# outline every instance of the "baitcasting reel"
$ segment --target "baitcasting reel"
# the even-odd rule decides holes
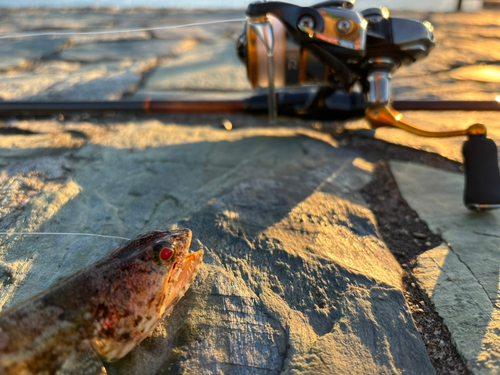
[[[247,20],[237,45],[237,51],[240,58],[247,66],[248,76],[254,88],[267,88],[269,93],[261,95],[262,107],[267,108],[271,121],[275,120],[278,113],[331,119],[363,114],[373,127],[393,126],[424,137],[442,137],[469,136],[463,148],[466,181],[464,195],[464,204],[469,208],[479,210],[500,208],[500,174],[495,143],[486,137],[486,127],[481,124],[475,124],[464,130],[445,132],[435,132],[423,130],[404,120],[402,115],[391,107],[391,78],[394,71],[427,56],[435,45],[432,25],[427,22],[391,17],[387,8],[372,8],[359,12],[353,10],[354,0],[336,1],[332,0],[309,7],[302,7],[282,2],[255,2],[249,5],[246,12]],[[276,93],[275,87],[283,88]]]

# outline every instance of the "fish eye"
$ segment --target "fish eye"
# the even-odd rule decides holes
[[[155,244],[152,249],[153,257],[156,262],[161,265],[165,264],[173,260],[175,256],[176,252],[176,243],[172,244],[165,242],[160,242]]]

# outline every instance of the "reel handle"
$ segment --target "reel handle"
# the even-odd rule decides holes
[[[498,159],[497,146],[493,140],[487,138],[486,135],[471,136],[464,144],[463,150],[465,173],[464,203],[467,208],[480,211],[500,208],[500,172],[498,164]]]
[[[493,140],[486,138],[487,128],[481,124],[474,124],[465,129],[439,132],[422,129],[405,120],[401,114],[388,106],[368,107],[365,114],[372,127],[395,127],[416,135],[427,137],[436,137],[440,138],[462,136],[470,137],[463,145],[463,150],[465,172],[464,203],[467,208],[480,211],[500,208],[500,172],[498,162],[497,146]]]

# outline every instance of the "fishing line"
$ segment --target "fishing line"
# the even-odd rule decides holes
[[[43,232],[0,232],[0,235],[11,235],[9,234],[18,235],[65,235],[84,236],[101,237],[106,238],[121,239],[126,240],[130,240],[129,238],[114,236],[103,235],[86,233],[65,233]]]
[[[200,26],[216,24],[235,22],[241,22],[246,20],[244,19],[230,19],[226,20],[212,21],[207,22],[193,23],[180,25],[170,26],[164,26],[147,28],[135,29],[110,30],[104,31],[76,32],[60,32],[38,33],[33,33],[19,34],[4,36],[0,36],[0,39],[10,39],[31,37],[46,36],[57,36],[80,35],[100,35],[104,34],[127,33],[161,30],[181,28],[196,26]]]

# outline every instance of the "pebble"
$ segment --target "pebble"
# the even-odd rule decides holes
[[[231,130],[233,129],[233,125],[229,120],[225,119],[222,122],[222,124],[226,130]]]

